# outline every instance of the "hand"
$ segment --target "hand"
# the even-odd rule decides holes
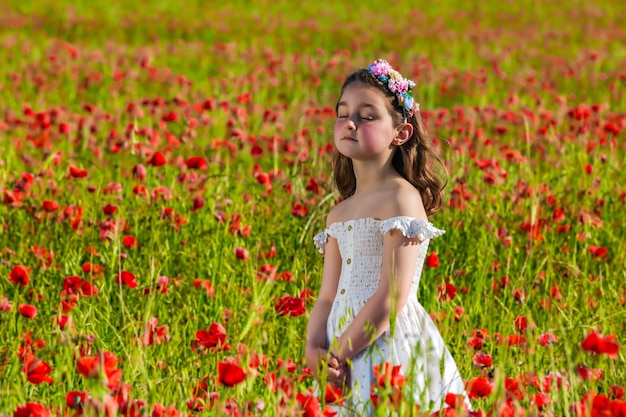
[[[328,364],[327,373],[328,373],[327,382],[336,387],[344,389],[349,384],[350,370],[348,365],[340,363],[337,357],[331,354]]]

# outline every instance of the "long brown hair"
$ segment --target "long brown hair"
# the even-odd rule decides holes
[[[432,164],[438,164],[445,172],[445,167],[441,160],[434,150],[432,142],[426,131],[419,110],[405,120],[413,125],[413,135],[394,152],[392,163],[394,169],[415,187],[420,192],[427,215],[433,215],[442,206],[442,193],[445,183],[437,176]],[[377,88],[391,99],[391,116],[395,126],[405,122],[403,108],[398,102],[396,95],[392,92],[365,69],[359,69],[345,80],[342,87],[340,98],[347,86],[355,82],[361,82]],[[339,192],[344,199],[353,195],[356,189],[356,180],[351,159],[341,154],[335,150],[333,157],[333,165],[334,179]]]

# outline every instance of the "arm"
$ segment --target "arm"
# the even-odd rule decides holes
[[[419,249],[419,241],[416,237],[411,239],[404,236],[400,230],[393,230],[384,236],[382,265],[379,288],[366,303],[343,333],[330,348],[331,352],[337,357],[340,363],[345,363],[346,359],[350,359],[370,345],[389,328],[391,314],[395,315],[403,309],[408,299],[409,294]]]
[[[341,267],[341,258],[336,239],[329,237],[324,250],[324,264],[320,291],[316,302],[311,312],[307,328],[307,338],[305,352],[306,361],[313,374],[317,376],[319,372],[320,360],[327,360],[327,320],[337,291]]]

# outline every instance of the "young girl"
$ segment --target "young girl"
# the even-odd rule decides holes
[[[336,109],[334,174],[336,184],[343,199],[328,215],[325,230],[314,237],[315,244],[325,256],[320,294],[310,316],[307,331],[306,360],[314,375],[326,374],[328,383],[344,388],[345,403],[340,411],[345,415],[366,415],[372,412],[370,401],[375,366],[387,362],[401,367],[411,399],[405,394],[403,401],[419,404],[421,411],[442,409],[446,393],[461,394],[469,407],[462,378],[434,323],[417,299],[418,284],[430,239],[444,234],[429,222],[427,216],[436,212],[441,205],[443,184],[429,167],[430,160],[437,159],[421,121],[418,104],[414,102],[411,92],[416,83],[404,78],[385,61],[377,60],[366,69],[360,69],[345,80]]]

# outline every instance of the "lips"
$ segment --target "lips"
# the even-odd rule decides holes
[[[356,139],[352,137],[348,136],[345,136],[341,139],[343,140],[356,141]]]

